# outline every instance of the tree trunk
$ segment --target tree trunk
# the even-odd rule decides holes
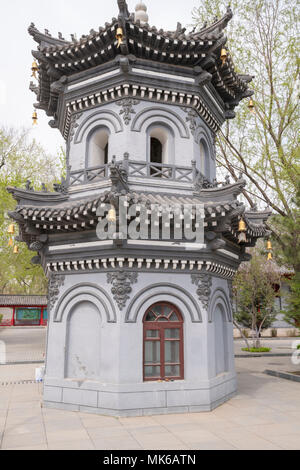
[[[242,330],[238,324],[234,321],[233,322],[234,326],[237,328],[238,328],[239,331],[246,344],[247,349],[250,351],[250,345],[247,338],[244,334]]]

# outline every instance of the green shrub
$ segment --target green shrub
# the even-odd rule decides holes
[[[0,314],[0,325],[1,325],[3,317],[4,316]]]
[[[300,349],[300,343],[297,347],[297,349]]]
[[[242,348],[242,351],[250,352],[254,353],[258,353],[269,352],[271,351],[271,348],[266,348],[263,347],[259,348]]]

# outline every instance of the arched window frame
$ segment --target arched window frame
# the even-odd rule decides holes
[[[103,166],[108,163],[109,159],[109,147],[110,131],[108,127],[104,126],[97,126],[91,130],[87,138],[86,155],[86,168],[91,168],[96,167]],[[95,154],[92,154],[93,150],[92,149],[93,141],[96,137],[96,135],[102,133],[102,136],[99,138],[104,140],[102,145],[95,144],[99,147],[99,157],[96,158]]]
[[[178,308],[174,305],[168,302],[159,302],[148,308],[144,316],[143,323],[143,380],[146,381],[169,380],[184,380],[184,351],[183,318]],[[179,360],[174,363],[169,362],[165,362],[165,345],[171,341],[179,342]],[[146,343],[151,342],[159,343],[159,356],[160,362],[150,363],[146,360]],[[145,371],[146,367],[155,367],[159,368],[159,374],[152,376],[147,375]],[[166,374],[166,366],[179,367],[179,374],[170,375]],[[166,337],[166,330],[178,329],[179,331],[178,337],[172,338]],[[161,315],[157,314],[154,321],[147,320],[148,314],[157,312],[159,307],[162,313]],[[177,321],[170,320],[174,313],[177,317]],[[148,331],[154,331],[156,336],[149,335]]]
[[[152,164],[151,155],[151,138],[155,138],[161,142],[162,148],[162,156],[161,163],[162,165],[167,164],[171,164],[174,160],[175,153],[174,142],[174,132],[169,126],[164,123],[158,122],[153,122],[147,129],[146,136],[147,134],[147,148],[148,162]]]

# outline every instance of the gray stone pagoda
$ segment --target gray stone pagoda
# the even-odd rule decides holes
[[[59,129],[66,141],[67,174],[51,193],[44,185],[41,192],[35,191],[29,181],[25,189],[8,188],[17,201],[17,207],[10,215],[19,225],[19,239],[37,253],[32,262],[42,265],[49,279],[49,318],[43,406],[126,416],[159,413],[211,410],[234,395],[237,387],[234,363],[232,311],[232,279],[241,262],[247,260],[246,247],[254,246],[258,237],[265,237],[268,211],[247,210],[238,199],[246,184],[242,177],[232,182],[228,178],[220,184],[216,179],[215,137],[225,120],[235,118],[234,110],[241,100],[253,95],[247,86],[253,77],[236,73],[227,45],[224,30],[233,15],[229,7],[223,18],[197,32],[188,33],[178,22],[176,31],[165,31],[149,26],[146,6],[141,1],[131,15],[125,0],[118,0],[119,13],[117,18],[77,40],[73,35],[71,41],[39,32],[32,23],[28,31],[39,45],[33,55],[37,64],[38,85],[31,83],[30,87],[37,97],[35,108],[51,116],[50,126]],[[155,216],[159,235],[151,238],[122,237],[118,231],[120,199],[130,214],[132,205],[145,208],[151,224],[153,206],[169,207],[169,229],[175,225],[175,210],[186,205],[203,208],[204,243],[175,237],[168,239],[163,236],[161,213]],[[108,203],[117,228],[112,239],[100,239],[97,224],[105,219],[100,210]]]

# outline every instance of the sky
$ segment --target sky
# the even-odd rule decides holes
[[[32,120],[33,104],[36,100],[35,94],[29,90],[29,84],[31,80],[31,67],[33,59],[30,52],[38,46],[26,30],[32,21],[40,31],[48,30],[54,37],[60,31],[66,39],[70,39],[70,33],[76,33],[78,39],[82,34],[88,34],[92,28],[96,29],[118,15],[117,0],[15,0],[3,1],[0,23],[0,55],[1,59],[0,88],[0,126],[18,128],[23,127],[31,129],[30,135],[41,143],[48,153],[56,154],[64,141],[59,131],[49,127],[47,122],[51,119],[42,110],[38,111],[38,125],[33,127]],[[149,24],[167,30],[175,30],[178,20],[184,26],[188,26],[192,21],[191,13],[194,7],[199,5],[201,0],[151,0],[144,0],[148,8]],[[138,0],[127,0],[129,11],[133,12]]]

